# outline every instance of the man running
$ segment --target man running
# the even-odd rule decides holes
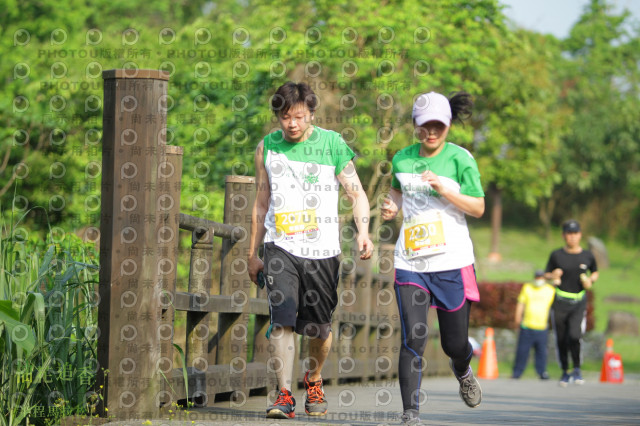
[[[267,408],[267,418],[295,418],[295,401],[291,393],[295,350],[294,333],[309,336],[310,369],[304,375],[304,386],[306,391],[305,410],[308,415],[317,416],[326,414],[328,405],[323,392],[321,372],[332,343],[331,319],[338,300],[337,291],[341,251],[339,233],[338,201],[340,186],[344,188],[353,205],[353,215],[357,231],[357,242],[361,260],[372,256],[373,245],[368,234],[369,204],[352,161],[354,154],[338,133],[312,125],[318,98],[307,84],[288,82],[277,89],[271,101],[271,109],[278,119],[280,129],[265,136],[256,149],[255,160],[257,193],[253,210],[248,265],[251,281],[258,283],[258,272],[264,271],[270,310],[269,342],[272,349],[270,362],[277,361],[276,374],[280,392],[274,404]],[[258,258],[258,248],[264,237],[264,262]]]
[[[579,223],[574,220],[568,220],[562,226],[562,235],[565,242],[565,246],[552,252],[547,263],[545,277],[550,280],[556,287],[556,294],[551,313],[557,344],[560,365],[563,372],[559,385],[565,388],[572,381],[576,384],[583,384],[584,380],[581,374],[581,339],[586,327],[586,311],[587,303],[586,290],[590,289],[599,276],[595,258],[591,251],[581,248],[580,243],[582,235]],[[568,356],[570,352],[574,369],[570,376]]]

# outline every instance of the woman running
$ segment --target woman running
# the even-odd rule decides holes
[[[459,91],[449,99],[441,94],[430,92],[419,96],[414,105],[412,114],[416,135],[420,141],[396,153],[392,161],[393,173],[392,187],[381,209],[382,219],[391,221],[402,208],[403,221],[395,251],[395,288],[402,328],[402,344],[399,356],[399,380],[404,411],[402,418],[404,424],[419,425],[419,403],[425,399],[420,390],[421,380],[425,365],[423,357],[428,335],[427,314],[430,305],[437,309],[443,351],[450,357],[450,366],[459,382],[461,399],[470,407],[477,407],[481,401],[481,389],[469,365],[473,351],[468,339],[469,314],[472,301],[479,301],[474,265],[474,256],[465,216],[481,217],[485,208],[484,197],[477,165],[472,155],[466,149],[445,141],[453,119],[459,121],[470,116],[473,104],[469,93]]]

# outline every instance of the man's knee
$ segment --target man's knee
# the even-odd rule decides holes
[[[283,337],[289,334],[293,333],[293,327],[291,326],[284,326],[280,324],[276,323],[272,323],[270,327],[269,334],[269,339],[278,339]]]

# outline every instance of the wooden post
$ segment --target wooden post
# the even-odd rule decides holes
[[[102,408],[108,408],[108,415],[121,419],[157,418],[159,414],[159,401],[162,385],[158,369],[161,357],[161,340],[158,332],[162,321],[162,278],[170,266],[159,252],[158,229],[159,222],[158,205],[169,200],[160,197],[158,173],[158,166],[163,150],[167,109],[166,100],[168,73],[155,70],[119,70],[104,71],[104,111],[103,116],[102,187],[99,304],[98,321],[100,332],[98,347],[98,359],[100,366],[98,384],[104,386]]]
[[[372,322],[371,347],[376,349],[375,358],[371,356],[374,365],[370,366],[376,380],[390,378],[397,374],[398,354],[398,343],[401,339],[400,334],[399,317],[396,299],[394,293],[394,264],[393,260],[395,246],[391,244],[379,244],[378,249],[377,264],[380,270],[371,283],[371,312],[376,313],[371,317],[377,321]]]
[[[247,376],[247,348],[249,309],[249,299],[256,296],[256,286],[249,280],[247,262],[249,243],[251,214],[255,198],[255,178],[243,176],[227,176],[225,190],[224,223],[240,227],[245,230],[236,242],[227,239],[223,240],[221,255],[220,294],[232,296],[233,304],[237,306],[243,305],[243,313],[223,313],[219,314],[218,331],[217,365],[230,365],[230,385],[236,392],[245,394],[235,396],[241,398],[248,397]]]
[[[213,228],[193,231],[188,292],[197,295],[192,299],[194,303],[198,303],[206,306],[211,291],[212,281],[213,244],[214,232]],[[208,369],[209,361],[209,352],[208,348],[211,338],[209,334],[210,330],[210,320],[211,314],[194,311],[187,311],[187,321],[186,330],[187,334],[186,365],[204,373]]]
[[[179,226],[182,165],[183,147],[161,144],[162,150],[158,165],[158,188],[159,192],[158,205],[159,215],[157,223],[158,247],[165,268],[161,272],[160,282],[162,289],[160,302],[161,306],[161,323],[158,333],[160,340],[161,357],[158,365],[162,378],[163,390],[158,399],[161,406],[168,405],[173,402],[169,380],[174,367],[173,363],[174,355],[173,345],[175,310],[174,305],[177,275],[177,264],[179,245]]]
[[[356,333],[353,339],[353,343],[355,350],[354,357],[356,361],[356,375],[365,381],[367,375],[373,375],[374,370],[371,360],[375,355],[375,350],[370,345],[370,336],[372,323],[377,325],[377,320],[373,321],[373,313],[378,311],[371,311],[372,277],[372,267],[376,260],[361,260],[358,255],[357,245],[352,252],[357,265],[356,269],[359,273],[357,274],[355,291],[357,296],[357,300],[355,304],[357,315],[357,325],[355,328]],[[375,315],[376,320],[379,315]]]

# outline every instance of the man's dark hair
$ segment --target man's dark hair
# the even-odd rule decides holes
[[[318,102],[317,97],[309,85],[303,82],[300,83],[288,82],[278,88],[271,100],[271,108],[274,114],[277,116],[286,114],[292,107],[303,102],[311,113],[315,112]]]

